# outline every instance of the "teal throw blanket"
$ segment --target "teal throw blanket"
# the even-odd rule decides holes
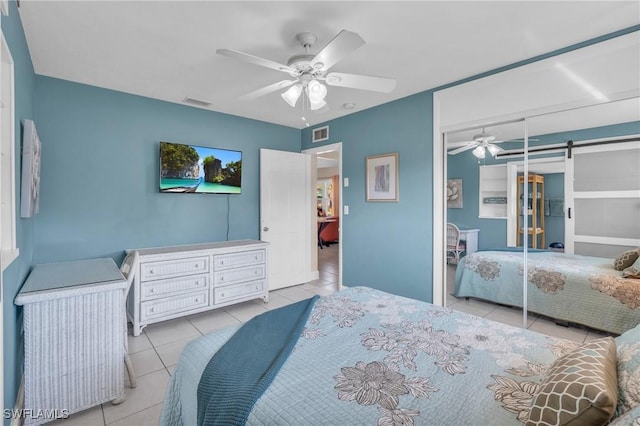
[[[270,311],[255,317],[243,325],[213,356],[202,374],[197,391],[197,426],[230,425],[244,425],[254,404],[269,386],[295,346],[318,295],[312,298]]]

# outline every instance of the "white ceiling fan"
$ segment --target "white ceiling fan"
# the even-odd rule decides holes
[[[449,155],[455,155],[473,148],[472,154],[479,158],[485,158],[486,152],[488,150],[493,157],[503,149],[495,144],[503,141],[496,141],[496,137],[485,132],[484,127],[481,133],[473,136],[472,140],[468,141],[457,142],[456,145],[463,145],[448,152]]]
[[[293,79],[283,80],[243,95],[238,99],[247,100],[252,100],[264,95],[287,88],[280,96],[291,106],[295,107],[298,100],[302,95],[308,99],[310,109],[316,111],[326,106],[327,87],[323,83],[330,86],[335,86],[389,93],[395,88],[396,83],[394,79],[336,72],[327,72],[330,68],[346,56],[366,43],[358,34],[343,29],[318,53],[314,55],[308,52],[317,39],[316,35],[308,32],[298,33],[296,38],[305,49],[305,53],[291,56],[285,65],[266,59],[231,49],[217,49],[218,54],[238,59],[261,66],[277,70],[289,74]]]
[[[462,141],[450,143],[448,144],[448,148],[455,148],[448,152],[449,155],[455,155],[468,150],[473,149],[472,153],[478,158],[485,158],[487,151],[494,157],[504,149],[495,144],[512,141],[520,141],[516,139],[504,140],[496,140],[496,136],[486,133],[484,127],[481,133],[474,135],[471,141]],[[534,141],[538,139],[528,139]]]

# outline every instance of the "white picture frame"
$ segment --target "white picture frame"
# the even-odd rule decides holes
[[[33,120],[23,119],[23,142],[22,165],[21,200],[21,218],[30,218],[39,212],[40,173],[41,153],[41,142],[36,130]]]
[[[448,179],[447,182],[446,195],[447,193],[447,208],[463,208],[463,179]]]
[[[398,169],[398,153],[388,153],[379,155],[369,156],[366,157],[366,202],[399,202]]]

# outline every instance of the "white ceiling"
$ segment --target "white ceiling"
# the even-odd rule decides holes
[[[332,71],[396,78],[398,87],[391,93],[385,94],[330,86],[327,98],[331,110],[320,113],[306,113],[306,119],[313,125],[523,60],[640,23],[640,1],[422,1],[400,2],[361,1],[349,2],[327,1],[276,2],[210,1],[57,1],[21,0],[19,9],[35,71],[39,74],[177,103],[188,97],[212,102],[211,110],[298,128],[304,127],[300,102],[296,109],[290,108],[275,92],[253,101],[238,101],[238,96],[287,78],[287,74],[217,55],[215,49],[230,48],[283,63],[292,55],[303,51],[295,39],[297,32],[314,32],[319,38],[311,53],[316,53],[343,28],[358,33],[367,43],[334,66]],[[341,106],[346,103],[356,103],[355,110],[346,110]]]
[[[501,141],[525,137],[525,123],[521,118],[526,116],[526,133],[531,136],[640,121],[640,32],[633,32],[520,67],[479,79],[441,91],[438,95],[441,129],[448,134],[448,148],[455,148],[470,140],[483,129]]]

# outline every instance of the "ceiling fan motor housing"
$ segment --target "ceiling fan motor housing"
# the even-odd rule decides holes
[[[307,54],[299,54],[293,56],[288,59],[287,65],[297,71],[298,75],[301,75],[307,73],[313,73],[319,70],[311,66],[311,61],[315,55]]]
[[[322,64],[318,63],[312,66],[311,61],[314,59],[315,55],[309,54],[309,50],[313,44],[317,41],[317,37],[315,34],[308,32],[303,32],[296,35],[296,38],[305,50],[305,54],[299,54],[291,56],[287,61],[287,65],[295,70],[298,76],[306,74],[310,74],[315,77],[319,75]]]

